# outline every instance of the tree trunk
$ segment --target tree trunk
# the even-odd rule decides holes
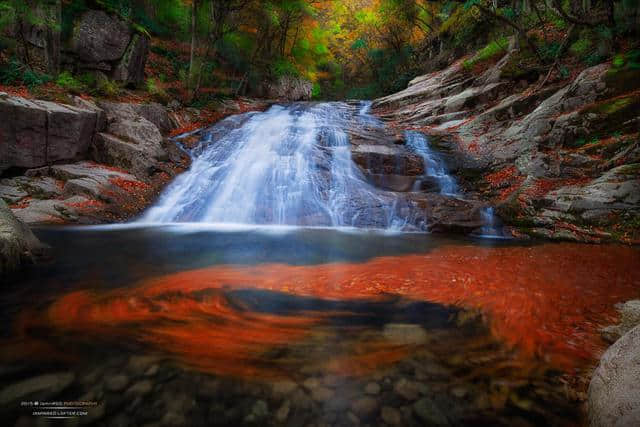
[[[197,4],[198,0],[192,0],[191,17],[191,35],[190,56],[188,78],[187,86],[190,86],[193,78],[194,65],[195,55],[195,50],[197,35],[196,36],[197,12]]]

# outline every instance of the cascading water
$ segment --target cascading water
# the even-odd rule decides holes
[[[419,132],[413,131],[405,131],[406,144],[411,150],[422,157],[424,162],[425,176],[434,179],[438,185],[440,193],[445,195],[458,196],[458,187],[453,177],[449,174],[446,166],[442,158],[434,153],[431,149],[426,136]],[[419,191],[421,184],[420,179],[415,183],[415,189]]]
[[[225,120],[214,127],[195,149],[191,168],[176,179],[165,191],[158,202],[139,221],[148,223],[189,222],[334,226],[356,226],[382,228],[400,228],[407,221],[399,215],[395,195],[371,186],[351,159],[349,140],[345,130],[363,118],[367,118],[366,105],[359,112],[343,103],[323,103],[319,104],[294,104],[286,106],[274,106],[264,113],[253,113],[238,127],[226,132],[216,132],[217,127],[226,127]],[[377,119],[372,118],[369,124],[375,124]]]

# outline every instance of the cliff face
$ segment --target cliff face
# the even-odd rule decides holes
[[[585,69],[569,82],[550,84],[512,79],[510,67],[518,52],[512,48],[503,58],[480,74],[474,74],[465,68],[462,59],[441,71],[415,78],[407,89],[375,101],[373,111],[396,127],[418,129],[430,135],[437,148],[456,159],[454,168],[465,190],[493,204],[504,223],[515,227],[514,232],[547,238],[586,241],[622,240],[637,241],[640,237],[640,83],[640,71],[629,65],[602,64]]]

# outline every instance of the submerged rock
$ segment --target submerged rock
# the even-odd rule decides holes
[[[11,385],[1,390],[0,391],[0,404],[4,407],[37,394],[39,399],[47,399],[52,397],[59,393],[71,385],[75,378],[74,374],[70,372],[60,372],[40,376],[28,379]]]

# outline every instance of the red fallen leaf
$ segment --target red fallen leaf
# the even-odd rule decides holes
[[[605,347],[598,328],[616,318],[615,303],[640,296],[640,252],[636,247],[555,243],[526,247],[503,247],[441,246],[428,254],[382,257],[362,263],[343,263],[299,266],[272,264],[242,267],[236,266],[218,266],[172,274],[147,280],[134,287],[113,290],[79,291],[62,296],[44,312],[25,312],[20,323],[22,336],[28,337],[30,327],[55,329],[143,342],[170,353],[184,362],[203,370],[240,375],[265,374],[258,355],[274,346],[303,339],[313,325],[322,324],[324,314],[297,316],[280,316],[234,310],[221,296],[221,290],[254,288],[331,299],[375,299],[383,295],[394,294],[413,299],[477,309],[484,315],[493,334],[519,350],[522,358],[542,358],[563,369],[583,367],[594,360]],[[362,354],[381,354],[380,358],[372,356],[366,364],[387,363],[397,356],[373,345]],[[347,359],[337,364],[343,367],[354,366]]]

